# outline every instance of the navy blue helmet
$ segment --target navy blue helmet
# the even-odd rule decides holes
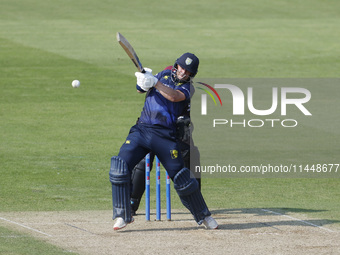
[[[177,64],[178,65],[187,70],[192,74],[191,77],[194,77],[197,73],[198,72],[199,60],[194,54],[190,53],[184,53],[182,56],[177,59],[175,63],[175,68]]]
[[[185,53],[177,59],[173,67],[174,67],[172,71],[173,75],[175,79],[178,79],[176,73],[179,64],[179,66],[180,66],[191,73],[190,78],[194,78],[198,71],[199,61],[198,57],[191,53]]]

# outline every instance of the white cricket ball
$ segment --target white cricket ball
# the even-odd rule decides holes
[[[72,87],[74,88],[78,88],[80,85],[80,81],[78,80],[73,80],[72,83]]]

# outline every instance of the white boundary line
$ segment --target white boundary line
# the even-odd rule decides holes
[[[307,221],[303,220],[293,217],[280,213],[273,211],[265,209],[261,209],[262,211],[271,213],[277,215],[292,219],[296,221],[298,221],[306,224],[315,227],[325,230],[329,232],[336,232],[338,231],[334,231],[330,229],[317,225]]]
[[[27,226],[20,223],[9,220],[2,217],[0,217],[1,220],[6,221],[11,223],[22,227],[38,233],[51,237],[53,236],[48,234],[33,228]]]

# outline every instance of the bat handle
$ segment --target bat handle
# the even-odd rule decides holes
[[[146,73],[145,69],[143,68],[141,72],[142,73]]]

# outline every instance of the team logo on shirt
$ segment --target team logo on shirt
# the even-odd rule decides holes
[[[170,150],[170,152],[172,159],[176,159],[178,156],[178,151],[176,150]]]
[[[130,144],[132,142],[130,140],[126,140],[125,144]]]

